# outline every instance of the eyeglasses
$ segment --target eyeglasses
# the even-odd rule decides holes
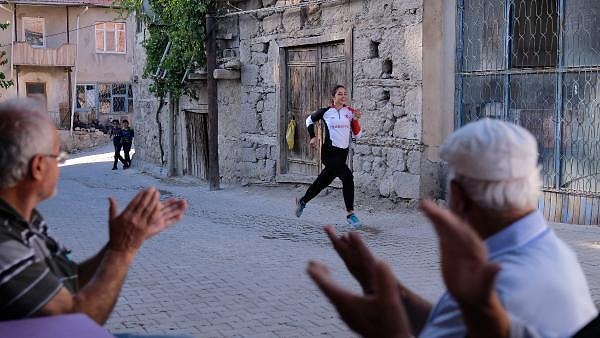
[[[58,164],[64,164],[69,157],[67,153],[64,151],[60,151],[59,154],[56,155],[52,154],[41,154],[41,156],[50,157],[55,158]]]

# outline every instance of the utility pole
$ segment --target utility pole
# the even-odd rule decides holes
[[[211,191],[220,190],[219,160],[218,149],[218,111],[217,88],[217,83],[214,77],[214,73],[216,66],[216,33],[215,10],[214,5],[211,4],[206,17],[206,23],[207,37],[206,42],[207,80],[208,128],[208,170],[209,186]]]
[[[168,127],[168,147],[169,151],[168,164],[168,176],[176,176],[175,155],[175,112],[177,108],[177,101],[170,91],[169,94],[169,104]]]

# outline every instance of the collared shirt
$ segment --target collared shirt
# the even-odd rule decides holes
[[[509,314],[511,324],[510,327],[510,333],[509,338],[558,338],[556,337],[545,337],[540,334],[537,329],[528,325],[519,319],[514,316]],[[600,316],[598,316],[584,327],[572,336],[572,338],[596,338],[600,337]],[[571,337],[570,335],[567,337],[559,337],[562,338],[566,338]]]
[[[0,198],[0,320],[18,319],[30,316],[35,313],[52,299],[62,287],[66,287],[70,292],[74,293],[78,291],[77,274],[77,265],[68,258],[69,251],[47,234],[48,229],[43,217],[34,209],[30,222],[25,221],[20,214]]]
[[[496,280],[496,289],[503,306],[514,316],[534,327],[545,337],[566,337],[571,335],[597,315],[597,311],[593,303],[585,277],[574,252],[549,228],[540,211],[534,211],[486,240],[490,260],[500,263],[501,269]],[[458,305],[446,291],[431,312],[427,322],[419,337],[463,337],[467,334]]]

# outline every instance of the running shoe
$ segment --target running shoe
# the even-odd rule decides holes
[[[302,200],[298,200],[296,197],[296,204],[295,213],[296,217],[300,217],[301,216],[306,205]]]
[[[362,224],[359,218],[353,213],[349,215],[348,215],[346,220],[348,224],[354,228],[358,228],[362,226]]]

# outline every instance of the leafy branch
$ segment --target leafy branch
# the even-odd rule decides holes
[[[152,80],[149,90],[159,98],[159,103],[155,116],[157,126],[161,159],[161,163],[165,165],[164,152],[162,141],[163,131],[160,114],[165,104],[165,99],[169,94],[174,102],[183,95],[187,95],[197,99],[197,94],[193,86],[189,86],[185,78],[191,67],[205,68],[206,62],[204,43],[207,35],[205,23],[205,19],[209,6],[216,0],[149,0],[150,11],[145,11],[142,0],[114,0],[114,5],[119,8],[120,16],[127,17],[131,13],[136,13],[138,19],[143,21],[148,30],[149,34],[143,44],[147,57],[144,69],[143,78]]]
[[[119,5],[121,14],[135,12],[142,21],[146,24],[149,34],[143,44],[147,56],[147,60],[144,70],[144,78],[154,80],[149,90],[158,97],[164,97],[169,93],[175,98],[185,95],[197,97],[193,87],[186,85],[185,76],[191,68],[205,68],[206,62],[204,44],[207,34],[205,24],[205,17],[211,3],[215,0],[148,0],[154,16],[144,12],[142,0],[120,0]],[[163,60],[163,55],[169,42],[171,42],[170,49]]]
[[[10,80],[6,80],[6,76],[4,72],[0,72],[0,88],[6,89],[14,85],[14,83],[12,79]],[[5,66],[8,62],[7,55],[7,51],[0,51],[0,66]],[[5,30],[9,27],[10,23],[0,23],[0,30]]]

